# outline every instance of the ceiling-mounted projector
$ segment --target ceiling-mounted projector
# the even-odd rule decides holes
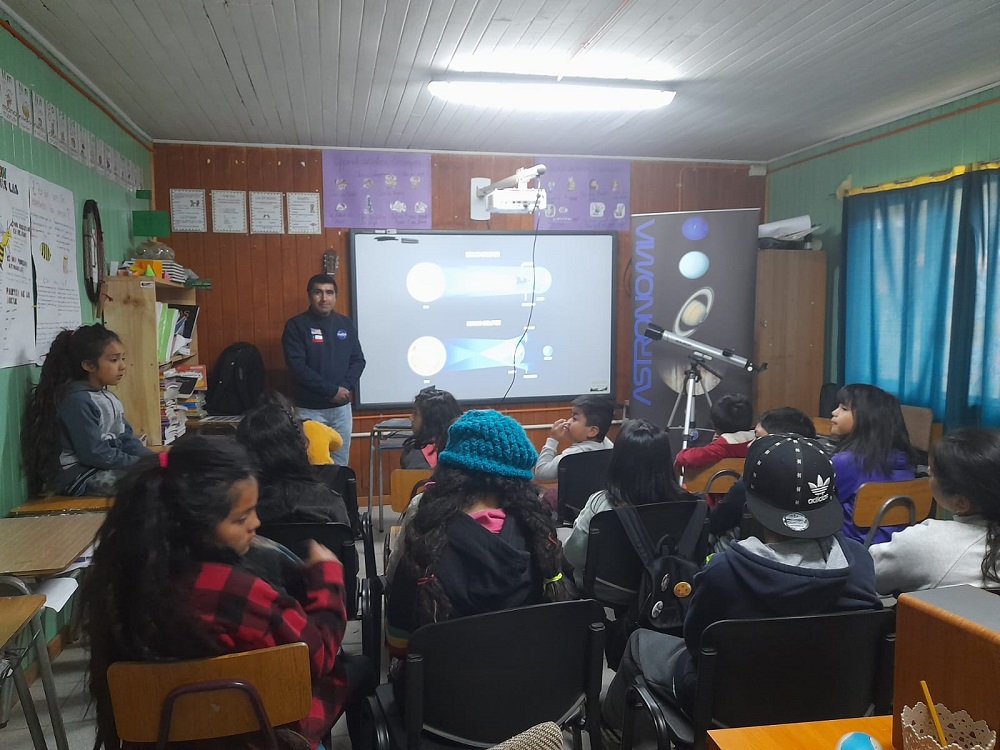
[[[530,168],[521,168],[512,176],[496,182],[490,182],[490,178],[472,178],[470,188],[470,217],[474,220],[488,220],[491,213],[530,213],[544,210],[547,204],[547,198],[545,190],[541,188],[528,188],[527,183],[545,173],[546,167],[540,164]]]

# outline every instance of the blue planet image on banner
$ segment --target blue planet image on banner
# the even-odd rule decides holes
[[[682,228],[682,232],[685,237],[690,240],[695,241],[703,240],[709,234],[709,225],[707,220],[700,216],[692,216],[684,221]]]

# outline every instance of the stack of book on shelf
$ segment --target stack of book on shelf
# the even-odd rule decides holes
[[[170,445],[186,431],[186,409],[180,404],[181,396],[181,388],[187,378],[180,378],[173,367],[160,372],[160,409],[162,445]]]
[[[205,365],[192,365],[182,364],[174,368],[181,383],[179,390],[179,405],[185,408],[187,417],[201,419],[208,415],[206,408],[207,380],[207,369]]]
[[[156,302],[157,353],[158,361],[161,365],[187,357],[191,355],[191,344],[199,309],[198,305],[167,304]]]

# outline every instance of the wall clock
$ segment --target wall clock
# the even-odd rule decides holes
[[[100,296],[101,285],[104,278],[105,260],[104,255],[103,236],[99,211],[95,200],[90,199],[85,202],[83,210],[83,250],[85,286],[88,297],[93,304],[97,306]]]

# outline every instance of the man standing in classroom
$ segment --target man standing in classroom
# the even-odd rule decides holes
[[[350,319],[334,311],[338,290],[334,278],[327,274],[317,274],[310,278],[307,287],[310,309],[286,321],[282,337],[282,346],[286,363],[296,382],[295,401],[302,419],[321,422],[336,430],[344,440],[341,448],[331,454],[335,464],[348,466],[353,421],[352,400],[366,363],[354,324]]]

